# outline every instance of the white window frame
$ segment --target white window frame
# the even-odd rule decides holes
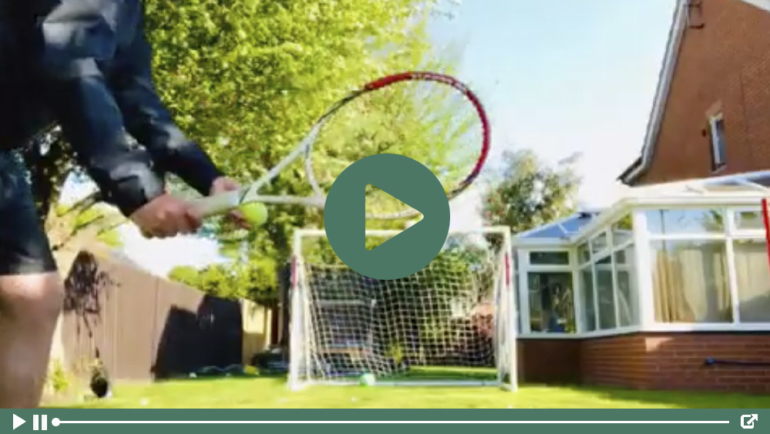
[[[723,168],[726,164],[726,157],[720,149],[719,144],[721,140],[723,150],[726,155],[726,139],[724,135],[724,117],[722,113],[709,117],[710,140],[712,155],[712,162],[713,170],[717,171]],[[721,126],[722,124],[721,135],[718,126],[721,122]]]
[[[637,332],[758,331],[770,331],[770,322],[760,323],[740,323],[740,305],[733,242],[737,240],[747,240],[766,241],[764,230],[736,228],[736,212],[746,211],[761,212],[761,206],[703,202],[698,204],[662,205],[635,205],[624,208],[600,226],[562,246],[552,247],[530,245],[517,247],[519,258],[519,287],[525,290],[519,292],[522,321],[521,339],[577,339],[628,334]],[[655,317],[655,304],[653,287],[651,242],[662,240],[707,240],[724,241],[727,266],[727,277],[733,313],[731,323],[670,323],[658,322]],[[531,332],[530,327],[530,314],[528,276],[529,272],[550,272],[572,272],[574,312],[577,332],[573,333]],[[599,328],[598,299],[594,293],[594,317],[597,330],[587,331],[584,321],[583,291],[580,273],[590,267],[595,282],[595,263],[608,255],[611,259],[616,328],[603,330]],[[721,210],[724,214],[724,231],[719,233],[654,234],[648,230],[647,212],[660,209],[669,210]],[[617,265],[615,256],[618,251],[625,250],[633,245],[634,262],[623,267],[634,265],[636,314],[636,324],[619,328],[617,270],[622,267]],[[534,266],[529,264],[529,252],[534,251],[566,251],[570,252],[570,266]],[[616,247],[612,238],[612,226],[631,214],[633,238]],[[607,237],[608,247],[597,253],[592,252],[592,241],[603,234]],[[578,248],[584,244],[589,248],[589,261],[581,261],[578,255]]]
[[[574,265],[575,255],[574,248],[564,248],[545,247],[541,248],[521,248],[517,249],[519,265],[518,286],[522,289],[518,291],[521,321],[521,335],[542,336],[573,336],[580,332],[576,307],[577,303],[577,292],[575,280]],[[576,332],[572,333],[566,332],[544,332],[531,330],[531,313],[529,279],[529,273],[561,273],[570,274],[572,278],[573,302],[573,313],[575,317]],[[530,252],[567,252],[570,262],[566,265],[530,265]]]
[[[738,230],[735,226],[735,211],[761,211],[761,207],[733,206],[721,204],[704,205],[695,206],[688,206],[666,207],[666,210],[721,210],[724,214],[725,229],[723,233],[663,234],[652,234],[644,228],[646,233],[644,244],[640,243],[638,251],[647,251],[642,261],[638,261],[641,270],[652,270],[650,242],[663,240],[724,241],[727,265],[727,282],[731,299],[732,313],[732,322],[726,323],[670,323],[660,322],[655,319],[654,308],[654,295],[651,272],[637,274],[641,277],[649,276],[638,283],[648,286],[644,290],[640,289],[644,299],[642,304],[646,309],[642,330],[647,331],[752,331],[763,330],[770,331],[770,322],[764,323],[740,323],[737,276],[733,243],[737,239],[747,239],[765,241],[764,231],[750,230]],[[656,208],[640,208],[635,211],[635,219],[646,224],[646,212]]]

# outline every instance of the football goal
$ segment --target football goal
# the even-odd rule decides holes
[[[377,280],[358,274],[342,263],[334,253],[323,230],[298,230],[295,234],[290,319],[290,351],[289,386],[295,390],[310,385],[352,385],[366,379],[367,383],[379,385],[497,386],[516,391],[516,316],[510,235],[509,228],[490,227],[472,231],[450,232],[443,249],[433,261],[420,271],[408,277],[391,280]],[[370,230],[366,237],[368,248],[374,248],[402,231]]]

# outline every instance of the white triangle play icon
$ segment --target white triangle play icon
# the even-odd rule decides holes
[[[17,429],[17,428],[25,423],[25,420],[14,414],[13,415],[13,430]]]
[[[416,208],[414,208],[387,192],[371,184],[367,185],[377,189],[380,193],[380,195],[385,195],[387,201],[395,200],[400,203],[401,207],[398,211],[401,212],[414,212]],[[371,250],[385,243],[388,239],[382,239],[378,244],[376,240],[370,239],[366,246],[367,250]],[[404,231],[416,223],[423,219],[423,215],[418,211],[417,217],[412,217],[412,220],[406,223]],[[370,197],[365,197],[365,213],[369,208],[367,201],[371,199]]]
[[[390,193],[372,184],[368,184],[367,187],[371,187],[375,189],[379,192],[379,196],[375,199],[370,196],[365,196],[365,209],[372,212],[376,209],[377,201],[386,201],[387,204],[396,208],[387,210],[383,209],[376,210],[382,214],[386,214],[390,212],[409,213],[414,214],[415,208],[399,199],[400,198],[394,196]],[[370,206],[369,201],[371,200],[375,200],[374,207]],[[418,215],[421,217],[421,211],[417,210]],[[398,201],[398,205],[395,205],[396,201]]]

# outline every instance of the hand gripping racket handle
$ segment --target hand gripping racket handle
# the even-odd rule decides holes
[[[192,206],[195,212],[202,218],[207,218],[212,216],[226,213],[238,207],[241,201],[241,191],[232,191],[207,197],[193,201]]]

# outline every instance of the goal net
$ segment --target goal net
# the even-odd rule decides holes
[[[486,228],[476,231],[450,232],[444,247],[437,257],[422,270],[408,277],[392,280],[377,280],[358,274],[342,263],[333,252],[323,230],[301,230],[296,233],[290,319],[290,359],[289,384],[294,389],[313,384],[341,385],[358,383],[363,379],[374,379],[376,385],[496,385],[512,390],[516,389],[515,307],[511,258],[510,233],[507,228]],[[401,232],[400,231],[367,231],[367,244],[370,249]]]

